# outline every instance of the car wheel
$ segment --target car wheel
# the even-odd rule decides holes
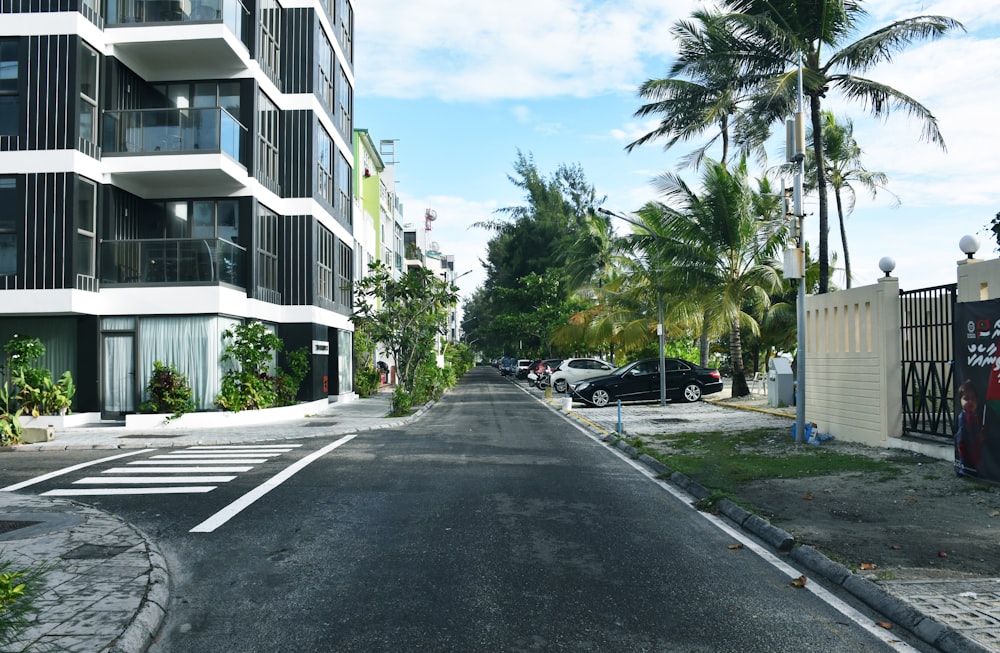
[[[701,399],[702,395],[701,387],[695,383],[690,383],[684,387],[682,395],[685,402],[695,402]]]
[[[567,392],[568,386],[566,379],[557,379],[553,385],[553,389],[559,393],[563,393]]]
[[[605,407],[611,402],[611,395],[607,390],[599,388],[594,391],[590,400],[593,405],[597,407]]]

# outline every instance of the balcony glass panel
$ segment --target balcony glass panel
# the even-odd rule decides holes
[[[103,115],[104,136],[103,153],[108,154],[202,153],[221,152],[240,162],[241,146],[246,129],[225,109],[215,108],[155,109],[120,111],[105,111]]]
[[[242,40],[249,21],[249,12],[240,0],[108,0],[108,26],[184,22],[223,22]]]
[[[152,239],[148,240],[132,240],[106,241],[101,243],[101,281],[103,285],[204,284],[214,284],[225,283],[244,288],[243,273],[245,249],[226,240],[220,239]]]

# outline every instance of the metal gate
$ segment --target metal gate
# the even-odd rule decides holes
[[[910,291],[900,291],[901,327],[903,424],[904,434],[915,434],[953,440],[956,426],[954,411],[953,340],[953,319],[957,293],[957,283]]]

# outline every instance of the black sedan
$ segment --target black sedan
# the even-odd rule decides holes
[[[594,406],[603,407],[614,401],[646,401],[660,399],[659,359],[643,359],[617,369],[607,376],[586,379],[573,384],[570,389],[574,398]],[[672,401],[694,402],[700,400],[702,396],[722,391],[723,384],[718,370],[707,368],[676,358],[666,358],[665,365],[666,396]]]

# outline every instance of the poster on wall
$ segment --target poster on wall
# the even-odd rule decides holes
[[[955,468],[957,474],[1000,484],[1000,299],[956,304],[954,324],[955,346],[956,406],[957,426],[955,440]]]

